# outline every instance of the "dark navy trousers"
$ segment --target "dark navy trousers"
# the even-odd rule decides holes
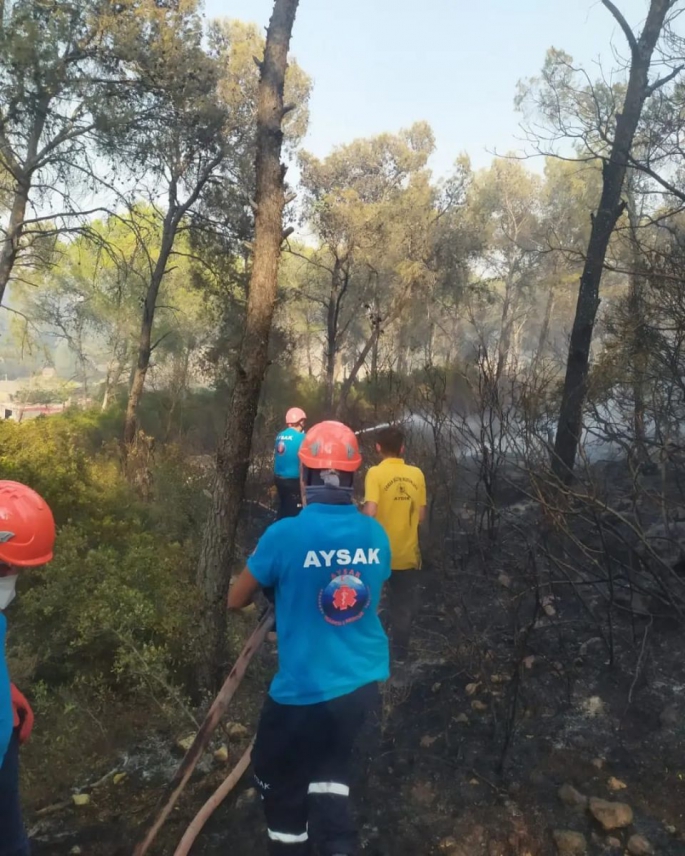
[[[351,779],[352,751],[366,718],[378,703],[378,684],[370,684],[344,696],[322,703],[303,706],[281,705],[268,697],[262,712],[252,758],[255,779],[262,797],[268,829],[268,851],[271,856],[309,856],[315,844],[321,856],[354,856],[358,851],[356,824],[353,819],[349,801]]]
[[[15,729],[0,770],[0,856],[29,856],[30,852],[29,844],[22,818],[19,791],[19,748],[18,733]]]
[[[279,509],[277,515],[277,520],[289,517],[297,517],[302,508],[300,483],[299,479],[286,479],[276,476],[275,483],[279,499]]]

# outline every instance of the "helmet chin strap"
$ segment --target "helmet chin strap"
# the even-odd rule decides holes
[[[6,576],[0,577],[0,611],[5,610],[15,598],[17,575]]]

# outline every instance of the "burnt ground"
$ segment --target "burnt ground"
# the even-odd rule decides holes
[[[382,708],[359,741],[359,779],[354,795],[362,836],[362,853],[371,856],[419,856],[442,853],[460,856],[543,856],[556,853],[553,830],[576,830],[585,836],[588,854],[623,854],[631,835],[642,834],[660,855],[685,856],[685,629],[667,617],[625,615],[611,622],[610,647],[599,636],[595,602],[580,602],[567,591],[556,591],[553,606],[532,594],[530,559],[518,526],[504,531],[487,549],[459,546],[459,560],[446,562],[449,551],[437,549],[424,572],[425,593],[416,631],[412,670],[406,682],[385,686]],[[45,817],[36,817],[37,801],[29,804],[35,856],[62,856],[71,853],[100,856],[131,853],[136,830],[153,807],[178,760],[171,731],[147,732],[144,740],[113,757],[101,758],[93,779],[115,767],[128,773],[117,786],[110,781],[92,792],[88,806],[69,806]],[[264,826],[259,803],[247,776],[209,823],[191,852],[197,856],[263,856],[266,852]],[[190,784],[152,852],[170,856],[189,820],[226,774],[227,767],[210,758]],[[628,803],[635,813],[630,827],[606,833],[584,808],[566,807],[557,794],[563,784],[571,784],[584,795]],[[252,730],[276,652],[271,645],[252,666],[229,717]],[[236,762],[249,738],[228,740],[231,761]],[[254,614],[245,618],[244,634],[255,621]]]

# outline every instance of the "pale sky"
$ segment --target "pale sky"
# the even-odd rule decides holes
[[[437,152],[431,164],[438,174],[446,173],[461,150],[468,152],[476,168],[489,164],[492,151],[521,150],[520,117],[513,108],[517,80],[539,73],[548,47],[562,48],[592,71],[600,59],[607,72],[618,65],[612,52],[617,49],[625,57],[625,39],[600,0],[365,0],[300,0],[292,45],[297,60],[314,79],[310,130],[304,146],[318,155],[325,155],[332,147],[361,136],[397,130],[419,120],[428,120],[437,138]],[[273,7],[273,0],[205,0],[207,15],[252,20],[266,27]],[[645,16],[650,0],[615,0],[632,26],[637,27]]]

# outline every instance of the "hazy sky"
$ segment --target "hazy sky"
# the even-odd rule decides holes
[[[519,123],[513,104],[517,80],[539,73],[548,46],[561,47],[589,69],[600,59],[606,71],[617,66],[612,50],[626,56],[624,37],[599,0],[361,0],[300,0],[292,47],[300,64],[314,78],[310,130],[305,146],[319,155],[356,137],[397,130],[417,120],[428,120],[437,136],[437,153],[432,164],[438,173],[446,173],[460,151],[468,152],[475,166],[485,166],[492,157],[487,151],[521,149]],[[207,15],[232,17],[267,25],[274,0],[205,0]],[[615,0],[633,27],[643,22],[650,0]]]

